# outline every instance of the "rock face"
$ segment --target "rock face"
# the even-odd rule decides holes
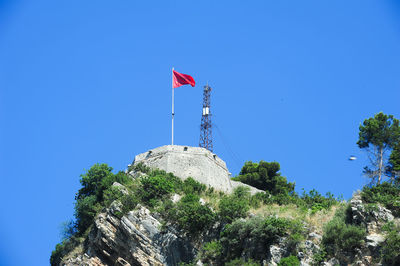
[[[395,220],[393,215],[392,215],[391,211],[377,204],[372,210],[368,210],[365,205],[362,201],[360,193],[355,193],[352,198],[350,202],[352,214],[352,218],[355,223],[364,225],[366,228],[368,233],[374,233],[382,226],[387,222]]]
[[[244,186],[249,187],[252,194],[262,191],[242,183],[230,180],[230,174],[226,166],[226,163],[215,154],[204,148],[196,147],[172,145],[161,146],[144,153],[137,155],[134,160],[133,165],[141,163],[153,169],[160,169],[172,173],[176,176],[184,179],[191,177],[197,181],[218,190],[226,193],[230,193],[238,186]]]
[[[96,217],[94,227],[90,233],[88,239],[88,247],[87,254],[82,255],[66,261],[63,265],[177,265],[179,261],[188,262],[194,259],[196,251],[188,240],[181,238],[174,232],[170,230],[161,231],[161,224],[156,218],[151,215],[149,210],[142,206],[120,218],[118,216],[121,206],[120,202],[114,202],[110,207]]]
[[[362,198],[360,192],[356,192],[350,201],[350,212],[352,223],[360,225],[366,229],[367,235],[361,248],[357,248],[349,252],[339,252],[336,257],[325,263],[324,265],[328,266],[337,264],[344,265],[350,264],[363,266],[372,265],[382,265],[377,262],[380,256],[379,251],[384,243],[385,239],[384,231],[382,233],[382,226],[388,222],[397,220],[392,214],[390,210],[387,209],[379,204],[368,204],[362,201]]]

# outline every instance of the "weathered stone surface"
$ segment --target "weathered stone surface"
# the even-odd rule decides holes
[[[334,258],[331,258],[328,262],[324,262],[320,265],[327,266],[332,266],[341,265],[338,259]]]
[[[376,233],[378,229],[386,223],[394,220],[394,216],[392,215],[391,211],[378,204],[374,208],[372,211],[366,209],[366,205],[362,201],[360,192],[356,192],[350,202],[352,214],[352,218],[354,223],[364,225],[366,228],[368,233]]]
[[[189,261],[193,259],[196,252],[190,241],[180,238],[176,233],[169,230],[161,231],[161,223],[151,215],[150,211],[146,207],[139,206],[137,210],[131,211],[120,219],[116,216],[120,211],[121,204],[116,201],[105,211],[101,213],[96,217],[94,227],[89,235],[88,244],[87,258],[79,256],[68,261],[65,265],[168,265],[176,265],[181,261]]]
[[[246,187],[250,189],[250,193],[253,195],[260,192],[264,193],[264,191],[263,191],[251,186],[238,181],[230,180],[232,187],[232,191],[236,188],[240,186],[242,186]]]
[[[315,232],[310,232],[312,233],[309,233],[308,237],[312,240],[317,241],[315,242],[320,242],[322,240],[322,236],[319,234]]]
[[[153,169],[160,169],[172,173],[176,176],[183,179],[191,177],[199,182],[223,192],[230,193],[238,186],[245,186],[250,188],[252,194],[263,191],[239,182],[232,181],[230,178],[230,174],[226,166],[226,163],[215,154],[204,148],[196,147],[172,145],[161,146],[144,153],[137,155],[134,160],[133,165],[141,163]],[[129,173],[133,176],[138,175],[133,170]]]
[[[298,254],[297,258],[298,257],[300,261],[300,264],[304,266],[311,265],[312,265],[313,261],[313,259],[312,259],[314,254],[319,251],[320,247],[309,240],[305,240],[303,243],[304,248],[304,252],[298,252],[303,254]]]
[[[129,194],[129,192],[127,188],[121,184],[117,182],[114,182],[112,186],[113,187],[118,189],[122,194],[127,195]]]
[[[178,194],[174,194],[171,198],[171,199],[173,203],[176,203],[183,197]]]
[[[73,266],[77,265],[86,266],[105,266],[99,258],[95,257],[90,257],[86,254],[82,254],[84,255],[78,255],[78,256],[74,258],[70,258],[66,261],[61,263],[61,265],[66,266]]]
[[[367,247],[371,248],[375,248],[381,244],[381,243],[385,241],[385,237],[383,235],[379,234],[371,234],[366,237],[367,243]]]
[[[283,249],[276,245],[271,245],[269,249],[269,250],[271,257],[269,262],[268,265],[277,265],[281,259],[285,251]]]

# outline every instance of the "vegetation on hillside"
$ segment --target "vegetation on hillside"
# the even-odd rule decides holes
[[[275,203],[281,205],[293,204],[304,209],[311,209],[314,213],[324,209],[328,209],[337,203],[338,199],[334,197],[332,193],[327,193],[326,196],[322,196],[319,192],[314,189],[308,192],[304,191],[300,196],[295,191],[295,183],[287,182],[286,177],[281,176],[279,163],[275,162],[267,163],[269,162],[262,161],[255,163],[248,161],[245,164],[237,177],[232,179],[255,187],[266,192],[258,195],[258,198],[262,200],[264,204],[273,204]]]
[[[324,228],[324,232],[322,242],[326,251],[329,255],[333,256],[339,252],[346,251],[351,251],[356,248],[360,248],[364,241],[366,234],[366,230],[362,226],[358,225],[352,223],[352,219],[349,216],[349,206],[345,206],[337,210],[333,219],[326,224]]]
[[[300,243],[306,239],[311,229],[323,234],[320,249],[313,256],[314,265],[345,252],[350,253],[364,245],[366,234],[366,228],[352,220],[350,207],[339,199],[328,193],[324,196],[314,189],[308,192],[304,191],[300,194],[295,192],[295,184],[287,181],[286,177],[281,176],[279,163],[261,161],[257,163],[249,161],[245,163],[238,176],[233,179],[255,187],[266,192],[251,195],[247,187],[239,187],[230,195],[215,191],[189,177],[184,181],[170,173],[159,170],[152,170],[140,163],[129,168],[139,174],[134,178],[123,172],[113,173],[112,168],[105,164],[95,164],[81,176],[80,182],[82,186],[76,195],[74,220],[66,224],[62,241],[57,245],[50,258],[51,265],[59,265],[63,257],[75,249],[81,247],[89,232],[97,214],[116,201],[122,202],[121,213],[116,213],[120,218],[139,205],[145,206],[161,218],[164,228],[175,227],[183,237],[188,237],[200,245],[199,257],[204,263],[214,265],[259,265],[266,259],[271,245],[284,242],[287,249],[286,257],[282,258],[278,265],[300,265],[297,253],[303,251]],[[372,118],[365,120],[360,129],[358,145],[369,152],[373,159],[371,164],[364,169],[364,173],[369,174],[371,181],[361,192],[361,197],[366,206],[373,208],[379,205],[390,210],[395,217],[400,217],[400,183],[399,179],[400,161],[400,134],[398,134],[398,121],[394,117],[379,113]],[[382,229],[385,233],[385,241],[380,252],[380,258],[386,265],[398,265],[400,261],[400,227],[394,223],[389,223]],[[390,153],[389,159],[385,161],[381,153]],[[202,244],[200,240],[207,235],[208,242]],[[217,230],[217,234],[208,234],[211,228]],[[124,186],[112,186],[116,182]],[[384,174],[388,177],[385,181]]]
[[[243,243],[234,239],[241,235],[255,236],[254,250],[249,250],[249,256],[255,260],[245,263],[255,263],[260,257],[256,251],[260,248],[266,248],[282,237],[288,237],[288,241],[293,245],[305,237],[304,225],[301,221],[288,218],[276,218],[272,216],[263,217],[261,216],[243,221],[239,219],[248,217],[250,211],[262,208],[272,204],[291,204],[297,207],[299,212],[313,214],[323,209],[328,209],[338,201],[332,196],[324,197],[314,190],[299,196],[294,191],[294,184],[277,174],[280,164],[260,162],[259,172],[264,172],[265,167],[272,167],[270,172],[276,179],[267,182],[267,193],[259,193],[252,196],[248,188],[239,187],[230,195],[215,191],[189,177],[183,181],[171,174],[160,170],[151,170],[143,165],[136,165],[134,170],[139,171],[144,175],[134,179],[123,172],[113,173],[112,168],[105,164],[96,164],[82,175],[80,181],[82,187],[76,195],[75,212],[75,220],[66,227],[67,236],[56,248],[53,252],[50,261],[52,265],[58,265],[63,257],[83,242],[89,231],[96,215],[115,200],[121,201],[122,207],[121,217],[140,204],[161,215],[165,225],[173,225],[183,233],[195,238],[208,230],[216,223],[224,225],[221,237],[205,245],[204,256],[220,262],[233,264],[240,260],[240,251],[244,249]],[[128,190],[124,192],[117,186],[112,186],[115,181],[123,185]],[[180,200],[174,203],[171,199],[173,194],[181,195]],[[247,163],[241,173],[246,174],[251,164]],[[208,202],[202,202],[199,198],[204,198]],[[252,167],[259,165],[252,163]],[[255,177],[258,172],[253,172]]]

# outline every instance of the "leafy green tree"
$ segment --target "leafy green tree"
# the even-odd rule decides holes
[[[238,176],[233,179],[255,187],[259,189],[268,191],[271,195],[285,194],[292,193],[295,187],[294,183],[288,183],[286,178],[280,175],[280,166],[278,162],[269,162],[261,161],[258,163],[254,163],[250,161],[245,163]]]
[[[103,189],[104,191],[103,183],[105,179],[111,179],[113,175],[112,171],[113,169],[106,164],[94,164],[85,174],[81,175],[80,184],[81,182],[82,188],[78,192],[76,199],[81,199],[88,196],[96,196],[97,198],[101,198]]]
[[[80,182],[82,187],[78,192],[75,198],[76,199],[75,208],[75,213],[78,235],[82,235],[91,224],[96,214],[102,209],[104,198],[104,191],[111,187],[114,182],[118,182],[122,184],[126,184],[132,182],[130,177],[129,177],[123,172],[119,172],[116,174],[112,174],[112,167],[110,167],[106,164],[94,164],[87,172],[81,176]]]
[[[387,164],[385,157],[388,151],[389,151],[400,141],[400,131],[399,120],[395,119],[392,115],[387,115],[381,112],[373,117],[366,119],[359,128],[359,139],[357,143],[360,148],[366,150],[368,153],[370,161],[370,166],[366,166],[364,169],[364,174],[371,178],[371,184],[375,183],[380,184]]]
[[[386,173],[391,179],[392,183],[396,182],[400,184],[400,140],[399,143],[394,147],[392,151],[389,159],[389,163],[387,168]]]

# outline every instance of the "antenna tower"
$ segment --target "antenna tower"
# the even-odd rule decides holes
[[[199,147],[202,147],[207,149],[212,152],[213,151],[212,134],[211,112],[210,111],[210,100],[211,92],[212,88],[208,86],[208,84],[204,86],[203,99],[203,103],[202,116],[200,130],[200,136]]]

